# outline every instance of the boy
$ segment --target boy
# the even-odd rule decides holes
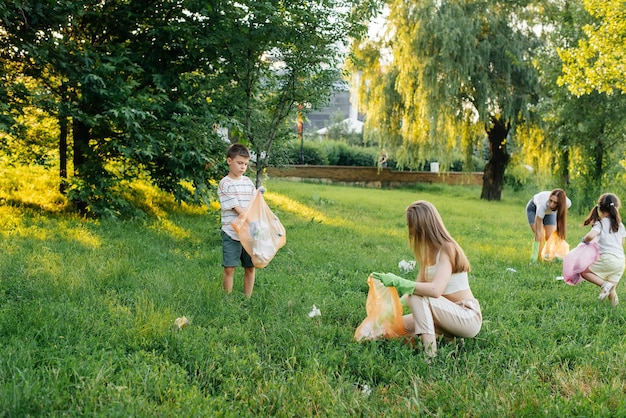
[[[244,293],[249,299],[253,290],[255,278],[255,269],[250,256],[241,245],[240,239],[230,224],[247,208],[256,189],[252,181],[245,174],[251,156],[247,147],[236,142],[228,148],[226,161],[229,167],[229,173],[220,182],[218,188],[218,195],[221,207],[223,266],[223,288],[228,294],[232,292],[235,269],[240,262],[244,269]]]

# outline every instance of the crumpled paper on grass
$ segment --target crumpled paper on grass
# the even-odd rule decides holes
[[[190,322],[189,321],[185,316],[177,318],[176,317],[175,324],[178,328],[180,330],[184,328],[189,325]]]
[[[402,259],[398,264],[398,268],[406,273],[410,272],[414,269],[416,265],[416,261],[415,260],[409,261]]]
[[[312,309],[309,313],[308,316],[311,318],[313,318],[317,316],[321,316],[321,312],[319,308],[316,307],[316,305],[313,305]]]

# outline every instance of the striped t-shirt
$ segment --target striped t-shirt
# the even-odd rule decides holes
[[[251,200],[256,189],[250,178],[246,176],[242,176],[238,179],[234,179],[229,176],[225,176],[220,182],[218,186],[218,195],[221,207],[221,218],[222,230],[228,234],[233,239],[239,241],[239,237],[232,227],[230,223],[237,219],[238,215],[233,208],[238,206],[243,209],[247,208]]]

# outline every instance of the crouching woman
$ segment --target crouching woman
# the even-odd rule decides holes
[[[402,278],[390,273],[372,273],[373,277],[379,280],[386,286],[394,286],[405,299],[413,314],[403,316],[407,334],[419,336],[424,346],[425,354],[429,357],[434,357],[437,352],[437,337],[442,336],[448,338],[471,338],[477,335],[482,325],[482,316],[479,303],[474,297],[469,284],[468,275],[470,264],[463,250],[448,232],[436,208],[429,201],[416,201],[407,208],[406,215],[410,245],[420,266],[416,282]]]

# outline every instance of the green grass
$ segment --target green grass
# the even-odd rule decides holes
[[[0,186],[0,416],[377,416],[625,416],[626,349],[624,308],[597,302],[598,288],[586,283],[572,288],[554,279],[561,272],[559,263],[528,266],[531,236],[523,209],[529,196],[505,192],[502,202],[481,202],[479,187],[424,186],[401,190],[382,190],[269,180],[265,197],[287,229],[287,243],[267,268],[258,270],[253,298],[243,297],[241,268],[237,270],[233,295],[225,295],[221,288],[221,249],[216,218],[202,209],[175,206],[170,200],[152,191],[143,192],[153,217],[127,222],[85,220],[64,211],[63,198],[52,192],[55,183],[36,171],[4,171]],[[353,333],[365,316],[366,280],[370,271],[388,271],[411,277],[398,271],[398,261],[414,259],[407,245],[404,208],[416,199],[428,199],[438,207],[447,226],[465,250],[472,264],[471,285],[483,308],[484,324],[480,334],[462,347],[443,345],[435,362],[427,365],[421,352],[397,341],[355,343]],[[568,233],[573,246],[584,233],[581,217],[570,216]],[[178,331],[173,320],[184,315],[192,321],[188,327]],[[307,316],[314,304],[322,310],[320,318]]]

